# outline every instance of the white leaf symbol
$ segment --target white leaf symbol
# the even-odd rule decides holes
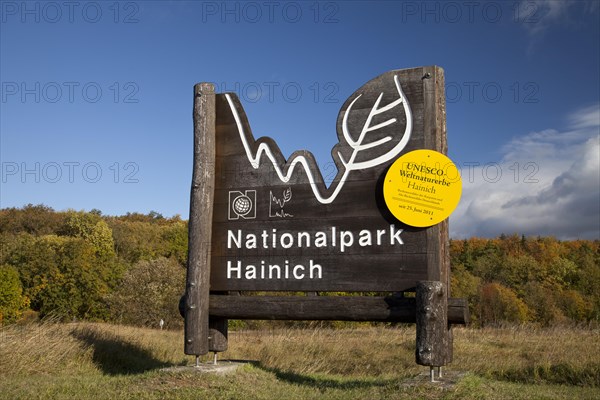
[[[412,130],[412,112],[400,85],[398,76],[394,75],[394,81],[398,94],[398,98],[392,102],[380,108],[380,103],[384,93],[381,93],[373,106],[357,139],[352,138],[347,125],[349,115],[354,104],[362,95],[358,95],[350,104],[344,114],[342,125],[342,131],[344,139],[352,149],[352,153],[346,161],[338,151],[338,156],[342,165],[338,167],[342,173],[340,179],[336,179],[331,187],[323,194],[321,188],[325,185],[321,174],[314,176],[313,171],[319,171],[312,157],[309,161],[304,155],[295,155],[282,165],[278,163],[273,151],[268,143],[262,142],[258,145],[257,150],[253,150],[250,142],[254,140],[251,134],[246,133],[238,112],[230,95],[225,95],[235,120],[241,140],[250,163],[255,169],[259,168],[263,153],[270,160],[279,179],[285,183],[289,182],[297,165],[301,165],[304,169],[316,199],[323,204],[329,204],[333,202],[340,192],[346,181],[350,172],[354,170],[362,170],[374,167],[393,159],[403,150],[410,138]],[[373,117],[394,108],[402,103],[406,117],[406,126],[401,139],[391,150],[371,160],[357,162],[356,157],[361,151],[379,146],[394,139],[390,135],[368,143],[364,143],[367,134],[397,122],[395,117],[373,126],[371,125]]]
[[[292,197],[292,193],[291,188],[287,188],[283,193],[284,204],[290,201]]]
[[[344,115],[342,126],[343,135],[347,142],[353,150],[352,154],[348,161],[344,161],[342,155],[338,152],[340,158],[347,171],[371,168],[390,160],[399,154],[409,141],[412,128],[412,116],[410,108],[399,83],[397,76],[393,76],[399,96],[399,98],[385,106],[378,108],[384,93],[380,94],[372,108],[359,135],[358,139],[354,140],[350,134],[347,123],[350,112],[354,104],[362,95],[357,96],[349,106]],[[363,144],[367,134],[397,122],[396,118],[392,118],[373,126],[371,125],[373,117],[377,115],[392,109],[403,102],[407,120],[405,132],[402,138],[394,148],[382,155],[369,161],[355,162],[356,157],[358,153],[364,150],[376,147],[392,140],[392,136],[387,136],[378,140],[369,143]]]

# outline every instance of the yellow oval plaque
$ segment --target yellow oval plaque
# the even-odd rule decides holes
[[[383,187],[384,200],[391,213],[400,221],[408,225],[416,227],[428,227],[436,224],[447,218],[457,206],[462,192],[462,186],[460,174],[455,164],[444,154],[431,150],[415,150],[400,157],[390,167],[386,175]]]

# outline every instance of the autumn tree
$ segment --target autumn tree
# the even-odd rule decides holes
[[[53,209],[44,205],[36,205],[28,204],[21,209],[15,208],[0,209],[0,232],[13,234],[24,233],[28,233],[34,235],[39,235],[52,234],[56,233],[64,223],[64,214],[55,212]]]
[[[106,216],[99,210],[58,212],[47,206],[30,204],[20,208],[0,209],[0,263],[3,267],[3,293],[18,293],[30,301],[29,307],[43,314],[57,313],[67,318],[101,319],[116,318],[136,324],[153,324],[159,318],[167,319],[173,327],[181,322],[174,308],[182,291],[188,243],[187,222],[176,216],[168,219],[155,210],[146,214],[135,212],[120,216]],[[473,238],[450,241],[451,275],[451,296],[467,298],[474,324],[529,321],[543,325],[600,321],[600,240],[562,241],[552,237],[529,237],[517,234],[504,234],[497,238]],[[19,282],[14,281],[16,270]]]
[[[496,324],[504,322],[519,323],[526,322],[529,318],[530,311],[525,303],[518,297],[514,291],[498,283],[489,283],[482,286],[481,291],[478,318],[482,325],[489,324]]]

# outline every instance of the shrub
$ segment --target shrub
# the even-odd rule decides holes
[[[0,265],[0,323],[9,323],[14,322],[20,318],[24,310],[28,309],[29,303],[29,299],[23,295],[23,291],[18,272],[15,268],[8,265]]]
[[[112,318],[123,323],[141,326],[158,326],[158,322],[163,319],[167,328],[177,328],[183,326],[183,320],[180,315],[178,309],[179,300],[185,290],[185,269],[174,259],[161,258],[154,260],[143,260],[138,262],[125,273],[122,281],[114,293],[107,298],[111,311]]]

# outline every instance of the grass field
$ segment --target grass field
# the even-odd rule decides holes
[[[429,383],[425,377],[428,369],[414,363],[415,327],[342,329],[282,329],[230,332],[230,350],[221,356],[225,359],[249,361],[230,376],[199,374],[193,371],[175,372],[160,371],[163,367],[192,364],[194,358],[183,355],[183,333],[105,324],[83,323],[63,324],[47,322],[4,327],[0,331],[0,399],[315,399],[600,399],[600,333],[599,329],[567,328],[539,329],[531,327],[499,329],[455,329],[454,362],[444,370],[452,384]]]

